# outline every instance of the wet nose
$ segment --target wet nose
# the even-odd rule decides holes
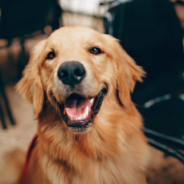
[[[76,61],[68,61],[63,63],[62,63],[59,68],[58,71],[58,77],[62,82],[63,84],[68,85],[72,87],[74,87],[75,84],[79,84],[85,76],[86,72],[84,67],[80,62]]]

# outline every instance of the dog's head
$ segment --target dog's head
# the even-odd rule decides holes
[[[33,104],[34,113],[38,116],[44,113],[45,118],[48,117],[48,112],[54,116],[60,117],[60,122],[76,133],[86,132],[92,128],[96,117],[100,113],[102,106],[109,105],[104,101],[110,101],[116,104],[120,107],[129,108],[132,102],[131,101],[130,92],[133,91],[136,81],[141,81],[141,77],[145,74],[141,67],[137,66],[133,59],[124,51],[116,39],[108,35],[101,34],[89,28],[79,26],[75,27],[67,27],[61,28],[56,31],[46,40],[40,42],[33,50],[31,54],[30,60],[23,73],[23,77],[18,84],[17,88],[29,102]],[[45,107],[46,108],[51,110],[44,111]]]

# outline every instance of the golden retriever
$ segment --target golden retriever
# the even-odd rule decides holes
[[[33,50],[28,64],[23,72],[23,77],[17,85],[17,88],[25,98],[25,99],[33,104],[33,109],[38,121],[37,139],[29,159],[26,174],[28,184],[146,184],[145,171],[149,154],[145,137],[141,130],[142,126],[142,118],[131,99],[130,92],[133,91],[136,81],[141,81],[145,73],[141,67],[136,65],[134,61],[122,48],[117,40],[109,35],[101,34],[89,28],[80,26],[73,27],[64,27],[53,32],[49,38],[39,43]],[[23,176],[17,182],[23,184]]]

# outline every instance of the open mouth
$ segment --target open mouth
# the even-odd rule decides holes
[[[75,132],[84,132],[91,124],[92,126],[94,116],[99,112],[99,111],[105,95],[107,91],[108,90],[104,89],[95,97],[94,97],[86,99],[80,95],[75,93],[70,95],[67,99],[64,104],[59,104],[59,108],[61,113],[61,115],[64,121],[66,122],[67,126]]]

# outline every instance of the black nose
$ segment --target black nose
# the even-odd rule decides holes
[[[85,73],[85,69],[84,66],[80,63],[76,61],[69,61],[62,63],[59,68],[58,71],[58,77],[62,82],[63,84],[70,85],[72,87],[74,87],[75,84],[79,84],[82,80],[84,78],[86,71]]]

